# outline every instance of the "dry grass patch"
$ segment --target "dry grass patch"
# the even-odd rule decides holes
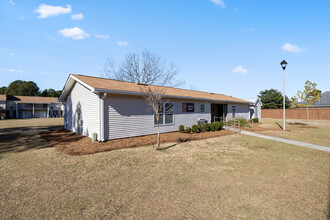
[[[63,126],[64,122],[64,119],[62,118],[34,118],[30,119],[14,119],[0,120],[0,129],[19,128],[25,128],[23,127],[32,128],[53,127],[58,127]]]
[[[66,155],[51,148],[47,148],[16,153],[8,153],[0,161],[0,189],[2,193],[0,200],[1,217],[11,219],[48,219],[52,218],[71,219],[109,219],[113,218],[154,219],[224,219],[248,218],[293,219],[325,219],[329,213],[327,209],[329,194],[328,189],[330,157],[327,153],[240,135],[239,134],[181,143],[174,147],[159,152],[150,146],[118,150],[77,157]]]
[[[51,147],[49,143],[43,139],[38,134],[40,130],[44,130],[57,129],[63,127],[63,118],[36,118],[34,119],[22,119],[0,120],[0,159],[5,153],[14,152],[21,152],[32,149],[39,149],[49,147]]]
[[[277,119],[263,119],[263,123],[259,126],[271,130],[257,131],[259,133],[277,137],[285,138],[314,144],[326,146],[330,147],[330,120],[311,120],[310,126],[307,126],[307,120],[289,119],[286,120],[286,131],[281,130],[282,121]]]

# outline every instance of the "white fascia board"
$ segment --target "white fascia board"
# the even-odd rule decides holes
[[[205,101],[222,102],[235,103],[239,103],[250,104],[250,102],[248,102],[232,101],[226,100],[212,99],[202,98],[190,97],[182,96],[164,95],[164,97],[168,98],[183,99],[198,100]],[[142,93],[125,91],[113,90],[98,89],[96,88],[94,92],[94,93],[98,93],[103,92],[115,94],[130,95],[141,96],[144,94]]]
[[[91,86],[85,83],[74,76],[70,75],[70,77],[71,77],[78,82],[89,89],[90,91],[94,92],[95,90],[96,89]]]
[[[71,88],[74,84],[74,81],[78,82],[84,86],[92,92],[96,91],[95,90],[94,88],[87,84],[83,82],[76,77],[71,74],[70,74],[64,86],[61,94],[59,98],[58,97],[58,102],[64,102],[68,94],[71,89]]]

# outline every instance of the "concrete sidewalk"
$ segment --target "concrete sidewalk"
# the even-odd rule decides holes
[[[323,151],[330,152],[330,147],[323,146],[319,145],[312,144],[298,141],[281,138],[274,137],[260,134],[255,133],[242,130],[234,129],[236,128],[225,127],[225,129],[231,130],[236,132],[251,136],[267,139],[285,143],[299,146],[309,148]]]

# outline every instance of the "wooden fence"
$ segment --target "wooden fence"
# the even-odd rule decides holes
[[[309,118],[312,120],[330,120],[330,108],[309,108]],[[286,109],[286,118],[289,119],[307,119],[307,109],[303,108],[305,109],[294,109],[296,110],[290,109]],[[283,109],[262,109],[262,118],[267,118],[282,119],[283,117]]]

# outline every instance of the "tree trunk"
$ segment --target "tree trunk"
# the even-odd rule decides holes
[[[159,123],[158,121],[157,128],[158,132],[157,141],[157,150],[161,149],[160,148],[160,134]]]
[[[308,127],[310,125],[309,120],[309,107],[307,105],[307,115]]]

